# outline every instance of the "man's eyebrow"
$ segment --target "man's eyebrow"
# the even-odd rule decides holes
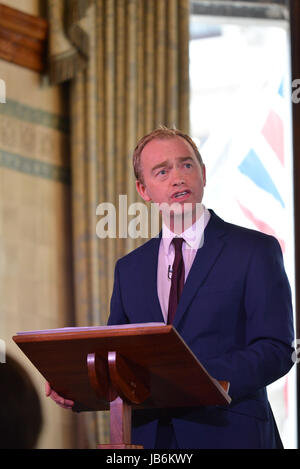
[[[154,166],[151,170],[151,172],[153,172],[158,169],[162,167],[164,167],[168,165],[168,161],[166,160]],[[182,157],[177,157],[176,160],[178,160],[182,162],[189,161],[194,161],[192,157],[190,156],[184,156]]]
[[[189,161],[187,160],[194,161],[192,157],[191,156],[187,156],[185,157],[178,157],[177,159],[184,162],[185,161]]]
[[[159,168],[164,167],[168,165],[168,161],[166,160],[154,166],[151,170],[152,173]]]

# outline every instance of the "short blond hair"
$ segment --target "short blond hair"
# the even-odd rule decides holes
[[[173,138],[179,136],[186,140],[192,147],[199,162],[202,167],[203,165],[202,158],[197,146],[190,136],[179,130],[175,128],[169,128],[165,126],[160,126],[148,134],[141,138],[138,142],[133,154],[133,164],[135,176],[138,181],[143,182],[143,177],[141,167],[141,155],[142,151],[146,145],[148,143],[152,140],[157,139],[168,139]]]

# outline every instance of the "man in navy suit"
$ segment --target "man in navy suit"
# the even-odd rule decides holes
[[[119,260],[116,265],[114,287],[108,324],[118,324],[168,321],[168,303],[171,285],[170,275],[175,255],[172,237],[183,238],[182,251],[184,266],[184,286],[172,324],[199,360],[214,378],[231,382],[229,392],[233,402],[227,407],[217,406],[162,410],[138,410],[133,413],[133,444],[142,444],[146,448],[283,448],[267,397],[266,386],[285,375],[293,364],[292,358],[293,324],[290,289],[284,269],[281,248],[274,237],[227,223],[201,204],[206,181],[205,168],[198,150],[191,138],[177,130],[159,128],[139,141],[134,153],[134,164],[137,191],[145,201],[156,203],[162,209],[163,227],[159,237],[154,238]],[[71,406],[47,387],[47,393],[62,405]]]
[[[115,272],[115,281],[108,324],[117,324],[162,321],[167,322],[167,302],[170,289],[168,285],[168,265],[172,265],[172,236],[183,237],[183,256],[186,268],[185,282],[173,323],[175,327],[192,351],[214,378],[231,382],[229,391],[232,401],[229,407],[216,406],[163,411],[135,411],[133,418],[133,442],[143,444],[145,448],[280,448],[282,445],[267,397],[266,386],[287,373],[292,365],[293,324],[290,289],[283,265],[281,249],[275,238],[258,232],[226,223],[213,212],[200,205],[206,180],[203,162],[196,146],[190,138],[178,131],[159,129],[144,137],[138,144],[134,154],[134,164],[137,190],[145,201],[175,207],[173,212],[162,210],[164,225],[160,237],[152,239],[117,262]]]

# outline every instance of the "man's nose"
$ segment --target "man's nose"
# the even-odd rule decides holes
[[[185,183],[183,175],[180,169],[175,168],[173,169],[172,180],[172,185],[177,186],[181,185]]]

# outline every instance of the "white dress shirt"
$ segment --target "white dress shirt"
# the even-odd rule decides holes
[[[162,236],[159,248],[157,279],[157,288],[159,300],[165,322],[167,322],[169,297],[171,285],[171,271],[175,256],[175,249],[172,241],[174,237],[179,237],[184,239],[182,247],[183,256],[185,268],[185,282],[188,275],[196,255],[198,249],[202,247],[204,242],[204,230],[210,218],[210,213],[203,205],[203,212],[199,219],[189,228],[179,235],[177,235],[171,231],[169,229],[164,223],[162,227]]]

